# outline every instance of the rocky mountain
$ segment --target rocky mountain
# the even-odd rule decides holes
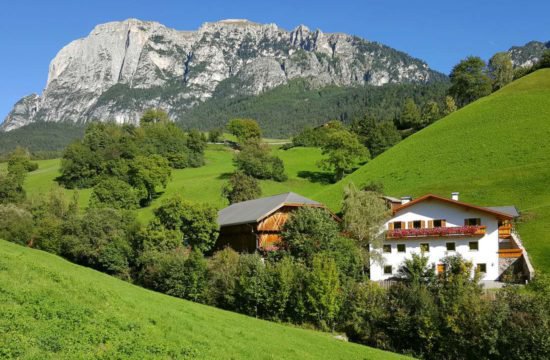
[[[226,20],[204,24],[196,31],[180,31],[166,27],[159,23],[131,19],[98,25],[87,37],[73,41],[63,48],[51,62],[46,87],[42,95],[32,94],[18,101],[1,126],[2,130],[7,131],[35,122],[84,122],[97,119],[136,123],[144,109],[162,106],[175,119],[194,106],[215,96],[255,95],[298,78],[306,79],[314,86],[321,87],[326,85],[351,86],[368,84],[379,85],[390,83],[422,83],[445,80],[445,76],[428,68],[426,63],[384,45],[347,34],[312,31],[302,25],[289,32],[273,24],[259,24],[244,20]]]
[[[550,49],[550,41],[545,43],[537,41],[532,41],[522,46],[516,46],[512,47],[507,51],[510,53],[514,67],[527,67],[531,66],[537,62],[540,58],[545,50]]]

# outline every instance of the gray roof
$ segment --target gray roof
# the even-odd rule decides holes
[[[401,201],[402,200],[391,196],[384,195],[386,196],[383,196],[381,197],[391,202],[396,202],[400,203]]]
[[[519,217],[519,213],[516,207],[512,205],[508,206],[503,206],[485,207],[488,209],[506,214],[511,216],[515,218],[518,217]]]
[[[286,204],[320,205],[322,204],[292,192],[286,193],[258,199],[241,202],[233,204],[223,209],[218,212],[218,224],[223,227],[223,226],[243,224],[257,222],[274,211]]]

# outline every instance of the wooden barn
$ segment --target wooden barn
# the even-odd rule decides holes
[[[218,222],[220,226],[220,233],[216,247],[219,249],[228,246],[240,252],[253,252],[257,250],[268,250],[272,248],[281,240],[281,231],[284,224],[287,220],[290,213],[300,207],[316,207],[325,208],[324,205],[313,200],[306,198],[295,193],[290,192],[268,197],[233,204],[219,211],[218,216]]]

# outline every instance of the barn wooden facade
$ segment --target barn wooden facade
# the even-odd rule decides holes
[[[290,214],[298,208],[306,206],[309,207],[318,207],[325,208],[322,204],[294,193],[287,193],[259,199],[237,203],[219,211],[218,218],[218,222],[220,226],[220,233],[216,247],[221,248],[228,246],[240,252],[253,252],[257,250],[270,250],[277,246],[281,239],[281,231]]]

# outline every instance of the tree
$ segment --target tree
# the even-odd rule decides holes
[[[490,76],[492,80],[493,92],[503,87],[512,81],[514,76],[513,71],[513,67],[511,59],[510,54],[506,52],[498,52],[490,58],[488,66]]]
[[[2,239],[22,245],[26,245],[30,243],[33,235],[34,225],[32,214],[27,211],[12,204],[8,204],[4,205],[0,205],[0,239]]]
[[[154,210],[155,216],[164,227],[170,230],[181,230],[183,245],[190,246],[191,248],[206,252],[210,251],[215,244],[218,236],[217,211],[215,208],[207,204],[198,204],[187,201],[178,196],[174,196],[165,200],[160,207]]]
[[[448,115],[453,112],[457,110],[456,104],[454,98],[451,96],[446,96],[445,99],[445,107],[443,111],[444,115]]]
[[[368,266],[368,259],[373,253],[368,250],[372,247],[378,249],[381,245],[383,234],[381,231],[382,226],[389,214],[387,208],[383,199],[381,198],[382,194],[371,191],[359,191],[352,182],[345,189],[342,212],[345,231],[355,240],[362,251],[364,262],[364,266]]]
[[[231,134],[235,135],[240,142],[246,142],[250,140],[259,140],[261,137],[261,130],[258,124],[255,120],[249,119],[232,119],[227,126],[228,130]]]
[[[340,308],[342,300],[340,294],[340,281],[337,267],[333,259],[329,257],[321,255],[314,256],[311,271],[309,275],[306,293],[307,300],[310,307],[310,316],[315,323],[323,329],[327,329],[334,330],[335,320]]]
[[[474,101],[491,93],[491,80],[487,74],[486,64],[481,58],[470,56],[460,62],[452,70],[450,75],[451,85],[449,89],[449,94],[454,97],[457,104],[461,107],[466,105]]]
[[[550,49],[546,49],[543,53],[537,65],[538,68],[550,68]]]
[[[10,173],[6,174],[0,173],[0,204],[16,203],[20,203],[24,201],[26,197],[26,193],[23,187],[25,177],[25,173]]]
[[[372,124],[366,132],[365,137],[365,144],[373,157],[376,157],[396,144],[401,141],[401,135],[392,121],[382,121],[375,124],[374,119]]]
[[[228,247],[215,253],[209,262],[209,270],[208,303],[227,310],[232,310],[236,308],[235,299],[236,283],[238,271],[239,258],[239,254],[232,249]]]
[[[280,158],[270,155],[270,149],[268,145],[262,143],[257,140],[250,140],[242,145],[241,151],[236,154],[234,158],[234,162],[236,166],[241,172],[258,179],[272,179],[280,182],[285,181],[287,177],[284,171],[284,164]]]
[[[322,147],[322,154],[328,157],[320,161],[320,166],[329,171],[333,171],[335,181],[341,180],[347,172],[351,171],[358,161],[370,158],[369,150],[361,144],[356,134],[346,130],[342,130],[332,132],[327,136],[327,141]]]
[[[131,185],[139,191],[140,205],[145,206],[149,204],[157,194],[156,189],[159,185],[165,187],[171,175],[171,171],[166,159],[158,155],[152,155],[150,156],[139,156],[130,162],[128,174],[130,186]]]
[[[23,148],[18,146],[15,150],[10,153],[8,157],[8,164],[7,168],[9,173],[26,172],[30,172],[38,169],[38,164],[31,162],[31,158],[30,154],[27,150]]]
[[[139,199],[135,189],[126,182],[114,177],[106,177],[98,182],[94,187],[90,199],[90,207],[107,207],[115,209],[122,209],[131,210],[139,207]]]
[[[399,124],[401,128],[413,128],[418,127],[418,125],[421,121],[421,113],[419,108],[412,98],[410,98],[405,101],[399,117]]]
[[[303,261],[307,264],[310,264],[315,254],[331,249],[333,242],[339,235],[339,229],[338,224],[327,210],[321,208],[303,207],[292,213],[290,217],[284,225],[282,231],[283,245],[292,256]]]
[[[398,271],[399,276],[409,283],[416,284],[422,284],[429,285],[434,283],[436,278],[435,273],[434,267],[429,264],[429,258],[423,254],[412,254],[412,258],[406,258],[403,264]]]
[[[160,123],[168,123],[170,120],[169,116],[164,110],[160,109],[149,109],[145,111],[140,119],[140,125],[144,126],[145,125]]]
[[[244,254],[239,257],[237,281],[236,280],[235,303],[238,311],[251,316],[259,317],[264,313],[266,308],[267,288],[267,274],[265,265],[258,253],[252,254]]]
[[[89,209],[82,216],[73,218],[65,222],[63,229],[64,233],[62,238],[61,255],[79,264],[91,267],[97,270],[126,279],[130,278],[130,263],[132,259],[132,252],[130,238],[131,231],[136,225],[136,218],[130,213],[117,211],[113,209],[103,208],[99,209]]]
[[[420,127],[424,127],[436,121],[441,117],[440,110],[438,103],[436,101],[430,100],[422,107],[422,119],[421,124],[419,124]]]
[[[242,172],[236,171],[238,172],[233,173],[226,184],[222,188],[222,196],[228,200],[230,204],[255,199],[261,197],[261,189],[258,181],[254,177],[246,175]]]
[[[187,143],[187,147],[190,149],[189,164],[192,167],[199,167],[204,165],[204,151],[206,147],[206,142],[201,133],[197,129],[193,129],[188,133]]]
[[[222,141],[223,139],[223,130],[219,128],[213,128],[215,129],[211,129],[208,134],[208,141],[212,143],[218,143]]]

